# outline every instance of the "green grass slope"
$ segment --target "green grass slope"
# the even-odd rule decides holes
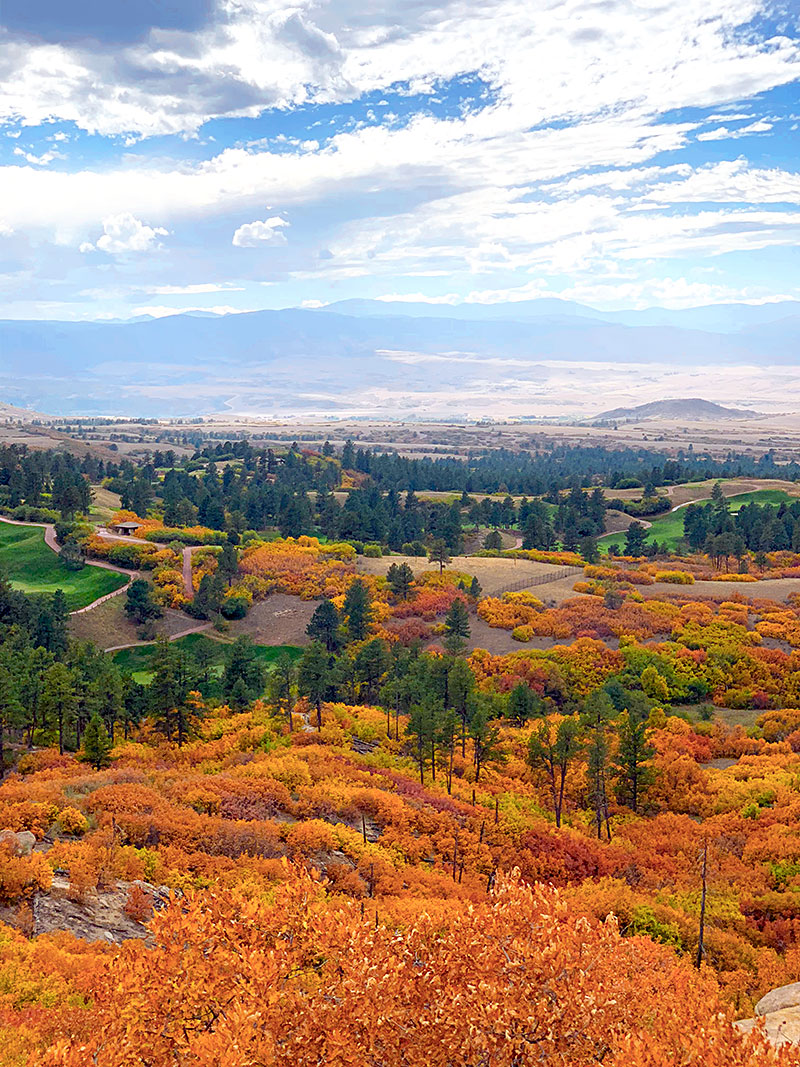
[[[141,684],[149,684],[153,676],[153,660],[157,645],[153,643],[122,650],[114,654],[114,662],[123,669],[131,672],[135,680]],[[179,639],[172,644],[189,652],[195,652],[200,646],[204,646],[210,654],[210,674],[212,678],[221,676],[224,664],[230,647],[228,643],[215,640],[201,633],[194,633]],[[255,645],[256,656],[268,667],[272,666],[281,654],[286,653],[293,659],[300,658],[303,650],[295,646],[271,646]]]
[[[666,513],[652,520],[652,524],[647,531],[647,540],[656,540],[660,543],[666,542],[671,550],[676,550],[684,536],[683,517],[687,505],[682,505],[678,510]],[[728,498],[730,510],[734,513],[744,506],[751,503],[776,505],[793,499],[781,489],[766,489],[736,495]],[[611,533],[597,540],[601,551],[607,550],[608,544],[615,543],[621,548],[624,543],[624,533]],[[703,502],[709,498],[704,498]]]
[[[44,543],[44,529],[33,526],[16,526],[0,523],[0,567],[14,587],[31,594],[43,593],[50,594],[60,588],[64,591],[70,611],[86,606],[98,598],[123,586],[127,580],[123,575],[87,564],[81,571],[71,571],[66,568],[57,554]]]

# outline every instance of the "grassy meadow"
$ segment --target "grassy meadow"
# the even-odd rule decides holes
[[[43,528],[35,526],[19,526],[0,523],[0,568],[14,587],[30,594],[51,594],[61,588],[66,596],[69,610],[76,610],[121,587],[127,581],[123,575],[88,564],[79,571],[69,571],[54,551],[45,544]]]

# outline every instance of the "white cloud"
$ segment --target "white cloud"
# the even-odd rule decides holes
[[[286,242],[286,238],[282,231],[283,227],[290,226],[287,221],[277,216],[261,221],[255,221],[244,224],[235,231],[232,240],[232,244],[237,247],[257,247],[263,244],[281,244]]]
[[[227,305],[219,305],[208,307],[201,307],[197,306],[176,308],[162,305],[155,305],[151,306],[140,306],[129,309],[127,315],[131,318],[143,316],[150,316],[154,318],[158,318],[191,313],[202,312],[218,315],[237,314],[250,309],[242,309]]]
[[[104,219],[102,223],[104,232],[94,246],[89,242],[82,243],[79,248],[82,253],[97,250],[112,254],[147,251],[157,244],[158,236],[168,236],[168,231],[160,227],[151,227],[143,223],[127,211]]]
[[[45,166],[56,159],[64,159],[63,154],[55,150],[49,150],[37,156],[35,153],[26,151],[19,146],[14,147],[14,155],[23,157],[27,163],[36,166]]]
[[[379,301],[389,303],[426,303],[436,305],[455,305],[461,302],[461,297],[455,293],[436,296],[432,296],[421,293],[413,293],[409,294],[386,294],[375,297]]]
[[[650,100],[662,111],[687,105],[719,107],[789,81],[798,74],[797,42],[775,35],[766,49],[747,28],[762,5],[755,0],[707,0],[702,6],[683,0],[669,6],[654,0],[606,0],[601,11],[593,0],[527,3],[523,0],[441,0],[435,5],[392,0],[366,6],[358,0],[297,0],[290,9],[271,0],[218,0],[218,20],[197,33],[155,32],[137,45],[109,47],[87,42],[53,45],[11,38],[4,42],[4,63],[8,73],[0,116],[37,126],[51,117],[73,122],[92,133],[144,135],[196,131],[209,117],[257,115],[266,108],[287,108],[308,102],[344,101],[407,83],[412,94],[432,93],[438,81],[476,72],[491,82],[499,97],[531,125],[606,113],[635,101]]]
[[[708,141],[730,139],[736,139],[755,134],[767,133],[773,129],[773,124],[765,120],[759,120],[746,126],[733,129],[723,126],[717,128],[713,130],[699,133],[697,136],[697,141]]]
[[[230,284],[208,283],[198,283],[183,285],[168,285],[148,286],[144,287],[146,292],[156,295],[195,295],[220,292],[240,292],[244,290],[240,287],[236,287]]]
[[[799,299],[800,290],[784,292],[779,295],[759,293],[752,288],[736,288],[728,285],[690,281],[682,277],[642,279],[633,277],[605,282],[601,280],[588,279],[556,291],[541,279],[524,286],[500,290],[471,291],[464,299],[464,303],[485,304],[497,304],[556,297],[597,307],[609,307],[642,309],[654,306],[676,309],[716,304],[738,303],[759,304]]]
[[[437,0],[436,4],[390,0],[366,6],[353,0],[297,0],[290,10],[275,0],[224,0],[224,18],[194,34],[160,32],[133,46],[45,45],[19,39],[5,42],[7,115],[30,124],[58,118],[137,147],[119,163],[44,171],[45,156],[0,169],[0,196],[4,217],[27,248],[51,245],[117,254],[151,250],[169,230],[180,234],[161,253],[170,270],[147,276],[147,257],[125,266],[127,291],[179,297],[234,289],[191,281],[204,255],[214,256],[214,274],[272,286],[290,279],[292,304],[300,303],[299,285],[311,278],[331,285],[374,275],[393,299],[425,298],[448,304],[458,294],[508,291],[525,278],[567,276],[571,286],[620,286],[632,301],[656,299],[629,288],[636,266],[678,257],[704,258],[794,244],[800,239],[800,175],[739,160],[702,167],[684,161],[657,166],[652,160],[700,141],[771,133],[774,116],[756,114],[757,95],[800,78],[800,44],[784,36],[760,41],[752,25],[767,0],[708,0],[702,5],[639,0]],[[353,124],[329,139],[311,140],[301,126],[195,161],[147,155],[141,141],[159,132],[193,136],[210,115],[247,115],[314,102],[352,100],[375,90],[396,102],[395,92],[435,98],[403,103],[404,123],[360,124],[364,113],[353,111]],[[490,87],[450,118],[434,116],[447,79],[476,74]],[[401,295],[401,278],[456,277],[445,296]],[[712,119],[676,120],[670,112],[683,108],[714,109]],[[231,249],[284,245],[279,256],[247,256]],[[285,221],[264,204],[279,204],[296,225],[287,243]],[[674,290],[664,290],[664,300],[684,298]],[[106,220],[97,240],[97,219]]]

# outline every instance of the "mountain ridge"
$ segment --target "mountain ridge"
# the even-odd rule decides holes
[[[749,419],[762,417],[762,413],[748,409],[729,408],[714,402],[696,398],[674,398],[651,402],[627,408],[622,407],[599,413],[593,421],[619,420],[626,419],[678,418],[696,419],[719,418]]]

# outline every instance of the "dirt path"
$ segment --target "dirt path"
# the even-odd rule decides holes
[[[194,633],[199,633],[211,628],[212,624],[209,622],[204,622],[171,635],[166,636],[169,643]],[[151,645],[155,642],[151,641],[137,641],[109,647],[103,649],[104,652],[109,653],[120,651],[131,648]]]
[[[194,597],[194,589],[192,579],[192,566],[191,561],[192,553],[202,547],[208,546],[185,546],[182,551],[182,571],[185,595],[191,601]],[[119,542],[131,542],[144,545],[153,545],[161,550],[169,546],[165,543],[152,541],[127,535],[118,535],[111,533],[106,527],[99,527],[96,531],[97,535],[104,539]]]

